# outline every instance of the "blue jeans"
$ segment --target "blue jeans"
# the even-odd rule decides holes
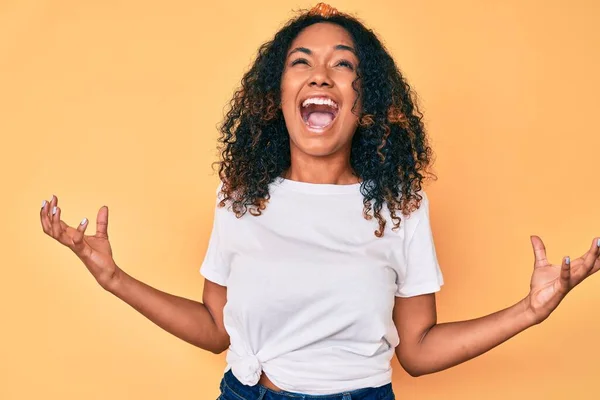
[[[221,394],[217,400],[395,400],[391,383],[385,385],[377,388],[364,388],[337,394],[321,395],[309,395],[285,391],[275,391],[258,384],[254,386],[247,386],[241,383],[233,374],[230,369],[225,374],[220,384]]]

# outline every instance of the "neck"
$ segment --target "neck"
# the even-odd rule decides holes
[[[341,152],[327,156],[313,156],[292,150],[291,155],[291,165],[289,169],[282,174],[282,178],[301,182],[321,184],[334,184],[345,185],[358,183],[362,180],[355,175],[350,165],[349,154],[344,154]]]

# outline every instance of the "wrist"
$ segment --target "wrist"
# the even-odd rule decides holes
[[[542,322],[545,318],[540,317],[531,307],[530,295],[529,294],[519,302],[519,306],[524,322],[528,327],[536,325]]]
[[[107,291],[117,296],[118,298],[118,294],[122,288],[126,275],[124,271],[117,266],[113,274],[109,280],[104,284],[100,285]]]

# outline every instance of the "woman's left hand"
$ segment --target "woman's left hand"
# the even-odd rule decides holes
[[[531,314],[535,323],[539,323],[546,319],[559,304],[569,291],[588,277],[600,269],[600,255],[599,238],[594,239],[591,247],[585,254],[578,258],[572,259],[567,264],[567,257],[563,258],[562,265],[553,265],[547,260],[545,247],[541,239],[537,236],[531,236],[531,242],[533,246],[535,259],[533,273],[530,286],[530,292],[525,300],[527,312]]]

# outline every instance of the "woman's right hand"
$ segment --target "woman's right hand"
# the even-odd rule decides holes
[[[41,224],[44,232],[72,250],[82,261],[100,285],[106,290],[110,290],[118,278],[119,269],[112,256],[112,251],[107,232],[108,222],[108,208],[104,206],[100,208],[97,218],[95,235],[85,235],[85,231],[89,222],[86,218],[75,228],[67,225],[64,221],[60,220],[61,210],[57,205],[58,199],[54,195],[50,203],[46,202],[40,212]]]

